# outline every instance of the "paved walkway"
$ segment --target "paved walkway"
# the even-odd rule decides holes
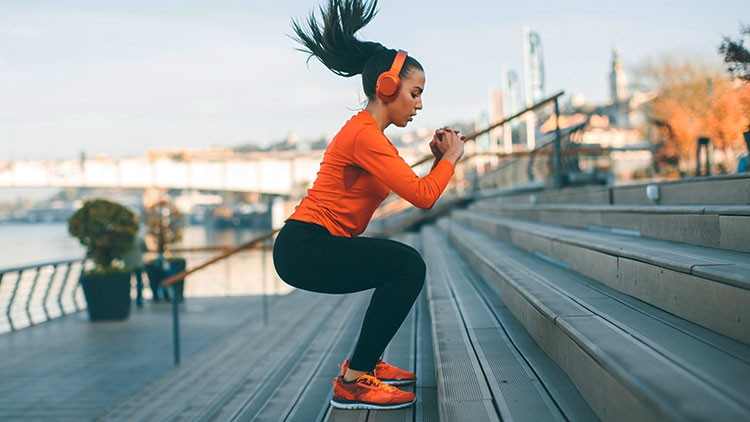
[[[133,308],[130,318],[122,322],[90,322],[85,311],[36,326],[0,336],[0,420],[40,420],[73,421],[92,420],[119,402],[173,369],[172,317],[170,304],[154,304],[148,301],[142,309]],[[238,297],[188,298],[181,311],[182,353],[184,363],[208,346],[228,336],[249,321],[262,319],[262,296],[243,296]],[[272,320],[285,296],[270,296],[269,316]]]

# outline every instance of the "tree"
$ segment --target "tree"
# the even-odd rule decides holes
[[[724,56],[724,60],[728,67],[729,72],[733,75],[747,82],[750,82],[750,52],[745,48],[744,43],[746,39],[750,40],[750,26],[741,25],[740,34],[740,38],[736,39],[732,39],[728,37],[724,37],[723,41],[719,48],[720,54]]]
[[[736,39],[732,39],[725,37],[719,49],[720,54],[724,56],[725,63],[727,63],[729,72],[741,80],[745,82],[745,86],[741,88],[744,92],[739,102],[739,110],[742,110],[745,116],[750,116],[750,94],[748,94],[750,79],[750,52],[744,45],[745,39],[750,39],[750,26],[741,25],[740,34],[740,38]],[[746,128],[745,126],[744,138],[745,146],[750,154],[750,119],[748,119]]]
[[[709,106],[709,82],[717,72],[706,65],[683,58],[663,57],[655,61],[646,62],[641,68],[641,83],[657,93],[649,106],[650,121],[657,122],[662,129],[661,133],[665,136],[664,145],[670,156],[677,156],[682,164],[687,167],[694,154],[696,138],[702,136],[701,117],[707,114]]]
[[[648,62],[641,67],[641,83],[658,93],[649,106],[650,121],[658,126],[664,139],[664,151],[658,153],[662,156],[678,157],[680,168],[684,171],[694,167],[697,142],[698,137],[709,137],[713,147],[723,151],[725,160],[733,160],[739,151],[745,149],[742,134],[750,122],[750,94],[747,83],[738,79],[729,79],[717,68],[684,58],[664,57],[657,61]],[[733,163],[729,162],[724,164],[729,168],[733,167]]]
[[[146,208],[146,221],[148,233],[156,244],[160,256],[164,254],[168,245],[180,241],[183,227],[183,215],[170,201],[168,197],[163,197],[153,204]]]
[[[750,122],[750,84],[739,80],[733,81],[724,80],[716,86],[710,100],[709,110],[704,120],[705,126],[714,147],[723,150],[726,156],[731,156],[733,152],[737,152],[745,148],[742,133],[747,130]]]

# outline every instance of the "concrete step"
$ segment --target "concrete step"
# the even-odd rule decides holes
[[[746,393],[747,381],[750,377],[750,347],[710,331],[630,297],[590,278],[563,268],[491,236],[486,229],[477,230],[454,219],[442,219],[438,224],[451,240],[453,245],[469,263],[499,290],[503,301],[544,351],[561,366],[597,414],[604,420],[743,420],[750,414],[750,398]]]
[[[704,177],[695,177],[672,181],[657,181],[624,185],[602,187],[592,186],[528,193],[503,193],[504,202],[511,203],[566,204],[656,205],[750,205],[750,173],[735,174]],[[658,190],[658,198],[651,200],[647,194],[648,188],[653,192]]]
[[[528,204],[504,203],[501,197],[476,202],[469,206],[470,210],[493,214],[503,217],[587,229],[593,231],[607,231],[634,236],[664,240],[700,246],[746,252],[750,251],[750,206],[733,206],[681,205],[665,206],[643,205],[549,204]]]
[[[451,214],[454,220],[476,228],[554,262],[563,267],[569,268],[643,301],[727,336],[750,344],[750,254],[608,233],[586,231],[544,224],[519,221],[479,212],[462,210]]]
[[[428,265],[427,289],[433,321],[433,339],[441,420],[597,420],[596,416],[560,368],[545,356],[501,303],[497,294],[488,292],[485,282],[463,263],[461,257],[450,246],[444,234],[432,227],[425,227],[422,232],[424,257]]]

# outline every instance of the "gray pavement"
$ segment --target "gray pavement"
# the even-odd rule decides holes
[[[85,311],[15,332],[0,334],[0,421],[63,420],[92,420],[119,402],[173,369],[172,317],[170,304],[147,302],[143,308],[133,308],[129,319],[121,322],[90,322]],[[262,296],[240,296],[233,297],[189,298],[181,306],[181,348],[183,363],[210,345],[227,337],[245,323],[262,318]],[[284,296],[269,297],[271,320],[277,310],[273,305],[283,300]]]

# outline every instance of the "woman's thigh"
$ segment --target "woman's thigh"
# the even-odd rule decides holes
[[[274,258],[277,270],[282,279],[289,284],[302,289],[325,293],[350,293],[370,289],[392,280],[400,273],[406,271],[419,272],[419,267],[425,264],[417,251],[409,246],[392,240],[363,237],[344,237],[332,236],[326,232],[315,236],[295,234],[286,238],[281,233],[274,249]]]

